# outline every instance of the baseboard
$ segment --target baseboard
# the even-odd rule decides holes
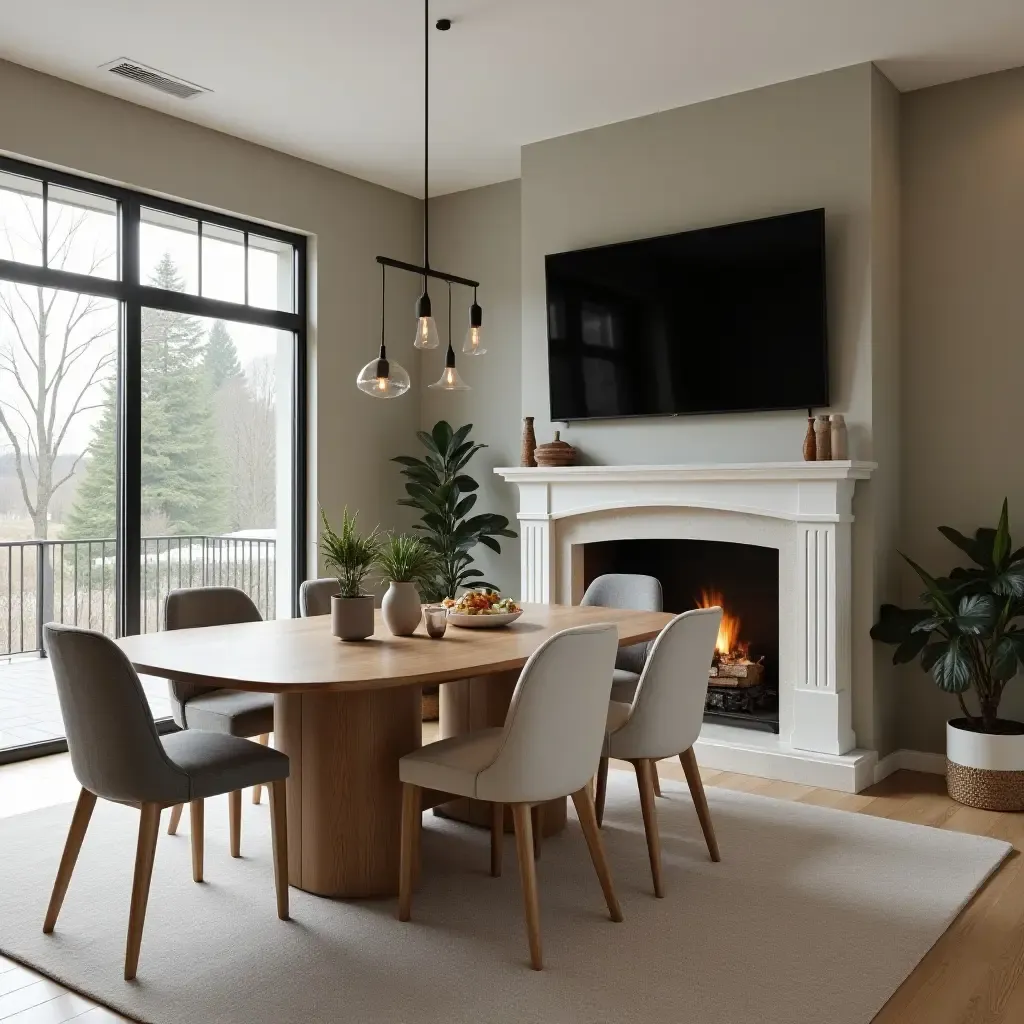
[[[879,782],[900,769],[942,775],[946,773],[946,758],[944,754],[908,749],[898,749],[880,759],[875,766],[874,775],[874,781]]]

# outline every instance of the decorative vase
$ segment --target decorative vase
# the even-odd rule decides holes
[[[815,421],[813,416],[808,416],[807,423],[807,428],[804,439],[803,446],[803,457],[804,461],[816,461],[816,453]]]
[[[521,450],[521,467],[536,467],[535,453],[537,445],[534,427],[534,417],[528,416],[523,419],[523,426]]]
[[[986,810],[1018,812],[1024,810],[1024,724],[999,719],[999,724],[1008,731],[997,735],[972,731],[966,718],[957,718],[947,722],[947,789],[951,798],[965,805]]]
[[[331,598],[331,627],[333,635],[344,641],[357,641],[366,639],[374,634],[374,602],[372,596],[361,596],[353,598],[345,598],[334,594]]]
[[[556,431],[553,441],[537,447],[534,454],[536,465],[542,467],[563,467],[575,464],[578,452],[574,447],[560,439],[560,431]]]
[[[389,588],[383,599],[381,609],[384,622],[391,633],[396,636],[411,636],[420,623],[422,615],[422,607],[419,593],[415,583],[391,581]]]
[[[833,460],[845,461],[849,459],[847,426],[843,414],[831,414],[830,419],[831,455]]]
[[[832,460],[831,447],[830,426],[828,417],[824,415],[815,417],[814,426],[816,457],[816,461],[828,461]]]

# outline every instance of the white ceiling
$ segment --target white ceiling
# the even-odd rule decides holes
[[[432,0],[431,17],[449,16],[456,24],[446,35],[432,30],[432,195],[517,177],[523,144],[694,102],[874,59],[902,91],[1024,64],[1024,0],[505,0]],[[24,0],[0,0],[0,57],[413,194],[422,195],[422,5],[416,0]],[[129,57],[214,90],[190,101],[175,100],[97,69],[117,57]]]

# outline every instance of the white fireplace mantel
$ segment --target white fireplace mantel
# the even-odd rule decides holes
[[[583,548],[586,543],[624,539],[690,539],[752,544],[776,549],[779,554],[779,654],[780,736],[768,737],[725,726],[705,726],[698,750],[708,765],[856,791],[869,782],[875,758],[873,752],[857,750],[852,724],[851,677],[852,544],[853,498],[856,481],[868,479],[876,465],[864,461],[681,465],[579,466],[560,468],[496,468],[496,473],[519,488],[522,600],[543,603],[578,603],[583,591]]]

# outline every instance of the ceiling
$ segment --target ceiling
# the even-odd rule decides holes
[[[518,177],[520,145],[690,103],[874,59],[902,91],[1024,64],[1024,0],[570,0],[433,0],[430,14],[454,19],[450,33],[432,32],[432,195]],[[158,3],[135,0],[0,0],[0,57],[412,194],[422,195],[422,5],[416,0],[191,0]],[[125,56],[213,90],[190,101],[177,100],[99,70],[97,66]]]

